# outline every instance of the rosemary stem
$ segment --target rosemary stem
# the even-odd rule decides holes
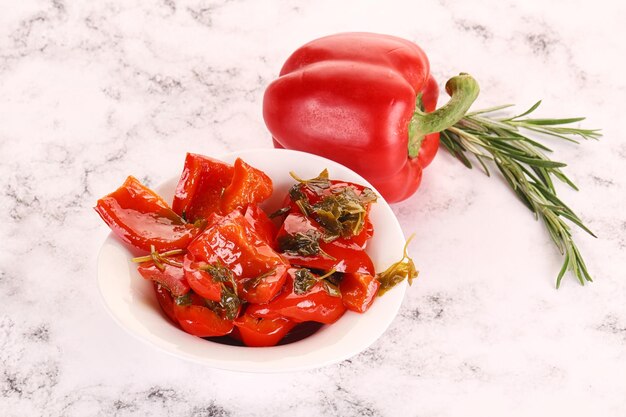
[[[578,144],[574,137],[585,139],[598,139],[601,135],[598,129],[582,129],[562,126],[583,120],[583,118],[551,119],[534,119],[526,117],[539,107],[540,101],[526,111],[513,117],[495,118],[491,113],[510,107],[510,105],[498,106],[487,109],[469,112],[453,126],[441,132],[441,142],[446,149],[469,169],[473,165],[466,155],[472,155],[481,165],[488,176],[490,171],[484,161],[491,161],[499,170],[509,185],[519,198],[535,215],[537,219],[541,219],[555,245],[564,258],[564,262],[555,282],[558,289],[566,271],[570,270],[582,285],[592,280],[584,261],[573,239],[571,229],[566,220],[577,226],[595,237],[574,212],[558,198],[553,179],[558,179],[576,191],[576,185],[564,175],[561,169],[565,164],[551,160],[544,152],[552,152],[549,148],[535,139],[530,138],[523,134],[522,130],[538,133]]]

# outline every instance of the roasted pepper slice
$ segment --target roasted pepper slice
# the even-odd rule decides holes
[[[350,310],[360,313],[367,311],[372,305],[377,294],[380,284],[376,277],[370,274],[348,273],[343,276],[339,286],[342,296],[342,300],[345,306]]]
[[[244,314],[233,322],[239,331],[240,340],[247,346],[256,347],[275,346],[297,323],[283,317],[271,318],[260,318],[254,317],[248,314]]]
[[[276,226],[263,210],[257,204],[250,204],[247,208],[244,214],[244,217],[248,223],[257,234],[267,243],[275,249],[275,240],[278,229]]]
[[[163,199],[151,190],[140,183],[136,178],[129,176],[120,188],[108,195],[98,200],[95,210],[116,235],[125,243],[143,252],[151,252],[151,245],[159,252],[186,247],[199,231],[194,225],[186,223],[182,218],[173,211]]]
[[[160,268],[151,261],[139,264],[137,269],[143,278],[151,280],[165,287],[174,297],[178,297],[184,295],[189,292],[190,287],[185,277],[185,274],[182,267],[169,264],[163,263]],[[169,258],[173,261],[182,265],[183,258],[182,254]]]
[[[193,222],[200,219],[207,219],[212,213],[221,213],[221,197],[224,189],[230,185],[233,177],[233,167],[221,161],[203,155],[188,153],[186,157],[184,167],[176,189],[172,207],[174,211],[189,221]]]
[[[341,209],[341,204],[354,204],[361,205],[364,211],[359,230],[355,233],[340,233],[334,241],[337,245],[354,249],[358,248],[365,249],[368,240],[373,236],[374,228],[369,215],[372,203],[376,201],[377,196],[372,190],[361,185],[345,181],[331,180],[327,178],[328,173],[325,169],[318,177],[310,180],[302,180],[291,188],[285,199],[283,213],[299,213],[304,214],[314,219],[325,220],[319,214],[320,210],[329,206],[337,211]],[[352,198],[346,200],[346,196]]]
[[[236,209],[244,209],[251,204],[257,204],[268,198],[272,192],[272,181],[267,175],[238,158],[233,166],[218,160],[201,155],[188,153],[186,158],[184,168],[176,190],[173,205],[173,210],[189,221],[195,221],[201,219],[207,219],[213,214],[227,214]]]
[[[253,303],[262,303],[267,302],[279,292],[284,282],[288,265],[249,225],[241,213],[235,211],[209,227],[188,246],[188,252],[198,261],[204,262],[217,270],[221,270],[224,276],[232,273],[236,286],[235,291],[244,300]]]
[[[175,316],[182,329],[188,333],[200,337],[207,337],[222,336],[231,332],[234,326],[233,321],[223,317],[215,311],[207,307],[205,302],[199,295],[190,292],[183,300],[177,299],[174,305],[174,310]]]
[[[222,196],[221,205],[222,213],[226,214],[231,212],[236,209],[244,209],[251,204],[259,204],[271,196],[273,188],[271,179],[263,172],[249,165],[241,159],[237,158],[234,164],[233,174],[231,183],[225,188]]]
[[[333,270],[340,272],[362,273],[374,275],[374,266],[368,254],[357,245],[350,245],[335,241],[327,242],[323,240],[324,231],[315,221],[299,213],[291,213],[285,219],[277,235],[277,245],[282,256],[292,264],[327,271]]]
[[[156,294],[157,300],[162,310],[165,314],[171,321],[177,325],[180,325],[175,315],[174,308],[174,301],[172,296],[168,290],[163,286],[157,282],[153,282],[153,286]]]
[[[337,321],[345,313],[346,308],[342,302],[340,294],[331,294],[325,281],[316,282],[304,291],[298,291],[294,285],[298,269],[290,268],[287,275],[287,279],[283,291],[271,301],[265,304],[251,304],[245,313],[253,317],[268,318],[284,317],[296,322],[312,321],[327,324]]]
[[[196,262],[192,255],[186,254],[183,260],[183,267],[186,281],[193,290],[202,297],[206,299],[219,302],[221,300],[222,288],[222,284],[218,281],[209,273],[207,269],[201,269],[205,264],[201,262]]]

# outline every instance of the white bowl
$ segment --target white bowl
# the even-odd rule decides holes
[[[325,326],[306,338],[290,344],[272,347],[255,348],[220,344],[190,335],[176,327],[164,316],[158,304],[152,285],[138,274],[135,265],[130,262],[132,255],[111,233],[101,248],[98,261],[98,285],[105,306],[115,321],[132,335],[170,354],[216,368],[248,372],[279,372],[309,369],[323,366],[344,360],[366,349],[383,334],[398,312],[406,289],[406,282],[401,283],[381,297],[377,298],[371,308],[364,315],[348,311],[334,324]],[[367,181],[350,169],[330,160],[312,154],[282,149],[261,149],[231,153],[218,158],[231,164],[238,157],[267,174],[273,180],[274,194],[264,207],[270,211],[278,208],[287,190],[294,182],[288,172],[293,171],[303,178],[315,177],[324,168],[328,168],[331,178],[349,181],[372,187]],[[371,217],[375,230],[367,249],[377,271],[381,271],[401,258],[405,240],[400,226],[390,206],[380,197],[371,209]],[[172,200],[178,178],[172,178],[155,190],[168,201]]]

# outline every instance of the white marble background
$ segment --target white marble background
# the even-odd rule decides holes
[[[620,1],[384,1],[227,1],[139,0],[129,1],[0,1],[0,415],[7,416],[413,416],[626,416],[626,146],[624,132],[626,6]],[[319,36],[350,29],[392,33],[418,42],[428,53],[433,72],[440,81],[460,71],[471,72],[483,85],[479,106],[512,102],[524,107],[544,98],[543,116],[589,116],[585,126],[604,128],[602,141],[578,146],[551,141],[558,159],[572,164],[565,170],[581,187],[579,194],[562,188],[562,195],[600,237],[596,239],[574,232],[596,282],[583,288],[570,276],[558,292],[553,283],[561,262],[545,231],[498,179],[467,170],[443,152],[432,165],[417,195],[394,208],[406,233],[418,233],[411,249],[423,274],[407,294],[401,312],[384,337],[362,354],[335,366],[295,374],[255,375],[216,371],[173,358],[131,338],[111,320],[100,303],[95,283],[96,254],[108,231],[91,208],[98,197],[116,188],[129,173],[154,185],[178,173],[186,150],[214,154],[271,144],[261,116],[262,93],[292,49]]]

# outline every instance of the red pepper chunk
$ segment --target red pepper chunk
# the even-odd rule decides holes
[[[275,240],[278,229],[276,226],[263,210],[258,205],[252,204],[247,207],[244,217],[248,223],[257,234],[267,243],[275,249]]]
[[[200,337],[207,337],[222,336],[231,332],[234,326],[233,321],[227,320],[221,317],[215,312],[207,307],[200,305],[179,305],[175,303],[174,306],[175,315],[182,329],[188,333]]]
[[[246,209],[243,215],[250,228],[255,232],[267,243],[274,248],[275,239],[278,229],[274,223],[260,207],[255,204],[250,204]],[[242,211],[236,210],[226,215],[226,216],[215,213],[208,217],[205,227],[210,227],[221,221],[226,217],[238,216]]]
[[[178,321],[175,315],[174,308],[174,301],[169,291],[163,286],[157,282],[153,282],[153,284],[158,302],[162,310],[169,319],[174,323],[178,325]]]
[[[209,227],[188,246],[188,252],[197,260],[214,266],[219,265],[226,267],[231,271],[237,284],[240,297],[250,303],[264,303],[272,299],[280,290],[284,282],[288,265],[248,224],[240,212],[236,211]]]
[[[254,347],[275,346],[297,323],[282,317],[272,318],[256,318],[248,314],[244,314],[233,322],[239,331],[240,340],[247,346]]]
[[[355,249],[365,249],[368,241],[374,235],[374,228],[369,215],[371,207],[371,203],[366,205],[367,212],[365,216],[363,229],[356,236],[340,237],[334,241],[337,245]],[[307,197],[309,204],[313,205],[317,203],[326,196],[331,195],[335,192],[347,187],[353,188],[359,196],[366,187],[359,184],[337,180],[330,180],[330,187],[321,193],[316,193],[304,184],[298,184],[296,185],[303,194]],[[302,213],[297,204],[292,200],[288,194],[285,198],[284,207],[289,207],[289,213]]]
[[[152,245],[159,252],[183,248],[195,237],[199,230],[191,224],[187,223],[171,209],[163,199],[151,190],[140,183],[136,178],[129,176],[120,188],[108,195],[98,200],[95,210],[116,235],[124,242],[143,252],[150,252]]]
[[[232,180],[230,184],[224,189],[221,202],[221,208],[223,213],[229,213],[236,209],[243,209],[250,204],[259,204],[271,196],[273,188],[271,179],[263,172],[249,165],[239,158],[237,158],[234,165]]]
[[[364,273],[374,275],[374,267],[371,258],[359,245],[351,244],[349,240],[344,240],[338,239],[331,242],[318,241],[320,250],[319,254],[307,256],[291,252],[284,248],[283,239],[300,234],[306,234],[312,231],[323,234],[321,227],[313,220],[299,213],[291,213],[285,219],[277,235],[277,240],[282,256],[292,264],[305,267],[327,271],[334,269],[337,272]]]
[[[185,277],[185,274],[183,268],[165,263],[163,263],[163,270],[159,269],[152,261],[140,263],[137,270],[142,276],[145,279],[151,280],[165,287],[174,297],[178,297],[184,295],[189,292],[190,287]],[[168,258],[181,264],[183,260],[183,255],[179,255],[170,258]]]
[[[367,274],[349,273],[344,275],[339,287],[342,295],[343,304],[350,310],[360,313],[367,311],[372,305],[377,294],[380,283],[373,275]]]
[[[266,304],[253,304],[248,307],[246,313],[253,317],[266,318],[273,318],[284,317],[296,322],[313,321],[326,324],[331,324],[338,320],[345,313],[346,308],[342,302],[341,297],[329,295],[324,287],[322,282],[318,282],[311,287],[310,290],[303,294],[297,294],[294,289],[294,275],[297,269],[291,268],[288,272],[288,276],[283,291],[271,301]]]
[[[176,189],[172,207],[175,212],[192,222],[201,219],[207,219],[211,214],[221,212],[221,197],[224,189],[230,185],[234,175],[234,171],[232,166],[221,161],[198,154],[187,153],[182,174]]]
[[[187,282],[194,292],[206,299],[219,302],[221,299],[222,288],[221,283],[215,281],[209,273],[199,268],[203,265],[200,263],[195,261],[191,255],[188,254],[184,256],[183,263],[184,274]]]
[[[286,274],[288,269],[288,265],[284,263],[280,263],[264,274],[246,281],[244,283],[242,297],[245,301],[252,303],[265,303],[271,300],[280,290],[285,280]]]

